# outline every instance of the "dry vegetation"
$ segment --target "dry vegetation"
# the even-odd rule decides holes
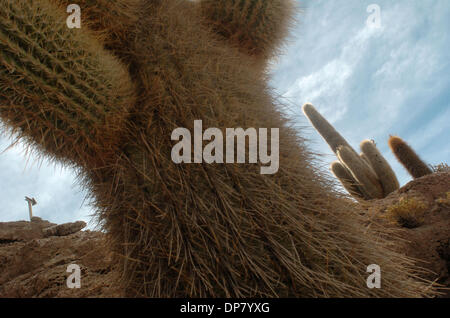
[[[399,202],[389,207],[386,212],[386,218],[392,222],[402,227],[411,228],[415,228],[423,224],[424,220],[424,215],[427,209],[427,205],[422,201],[415,198],[405,198]]]

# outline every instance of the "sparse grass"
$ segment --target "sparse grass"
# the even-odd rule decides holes
[[[425,211],[427,210],[427,205],[422,201],[418,199],[414,198],[406,198],[395,204],[389,207],[386,212],[386,218],[390,221],[399,225],[406,228],[414,228],[418,227],[423,224]]]
[[[434,173],[450,172],[450,167],[449,165],[445,163],[443,163],[436,165],[432,165],[431,168]]]

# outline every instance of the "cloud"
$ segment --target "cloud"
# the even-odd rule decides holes
[[[343,43],[341,51],[338,57],[324,63],[322,67],[310,74],[298,78],[283,96],[292,102],[298,104],[304,104],[305,101],[314,104],[331,123],[333,123],[344,117],[349,108],[350,101],[349,98],[349,81],[354,74],[359,62],[364,56],[368,48],[368,42],[381,31],[373,28],[366,25],[366,26],[349,39],[347,42]]]

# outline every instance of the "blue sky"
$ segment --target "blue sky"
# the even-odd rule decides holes
[[[313,103],[317,108],[356,149],[363,139],[374,139],[378,146],[397,174],[402,185],[412,180],[389,151],[387,141],[390,134],[398,135],[410,143],[423,159],[430,164],[450,163],[450,35],[450,0],[388,0],[384,1],[342,0],[304,0],[299,2],[303,12],[298,17],[298,23],[292,31],[292,36],[283,55],[272,66],[272,85],[278,94],[285,98],[289,106],[286,111],[302,129],[302,134],[310,139],[310,147],[315,151],[325,155],[322,160],[325,170],[335,158],[326,144],[311,127],[301,112],[301,106],[307,102]],[[9,139],[0,136],[0,222],[27,219],[29,210],[23,196],[34,196],[39,203],[34,208],[35,215],[56,223],[84,220],[93,228],[90,215],[94,212],[83,201],[85,193],[76,185],[74,172],[57,165],[37,162],[35,157],[26,155],[22,147],[18,146],[1,153],[9,144]],[[366,23],[370,15],[366,10],[370,4],[377,4],[380,9],[380,28],[369,28]]]

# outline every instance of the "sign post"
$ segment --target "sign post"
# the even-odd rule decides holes
[[[28,203],[29,211],[30,222],[32,219],[32,206],[36,205],[37,203],[37,202],[34,198],[30,198],[26,196],[25,197],[25,201],[29,202]]]

